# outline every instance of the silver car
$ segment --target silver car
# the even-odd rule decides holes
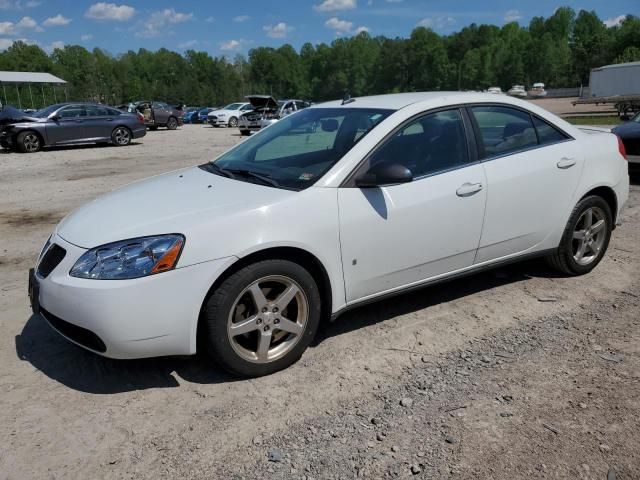
[[[133,139],[143,137],[146,133],[143,116],[121,111],[104,105],[87,103],[64,103],[49,106],[35,112],[28,114],[11,107],[5,107],[0,114],[0,146],[9,149],[15,149],[24,153],[32,153],[49,146],[95,143],[110,143],[117,146],[127,146]]]

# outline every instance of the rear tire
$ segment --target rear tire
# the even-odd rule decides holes
[[[224,280],[206,302],[203,312],[203,343],[209,355],[227,370],[236,375],[247,377],[256,377],[270,374],[286,368],[297,361],[314,338],[319,324],[321,312],[321,299],[317,285],[308,271],[296,263],[286,260],[273,259],[261,261],[241,269]]]
[[[169,117],[166,127],[169,130],[176,130],[178,126],[178,122],[176,118],[174,117]]]
[[[19,151],[23,153],[34,153],[40,151],[42,147],[42,141],[39,135],[33,131],[23,131],[18,134],[16,138],[16,145]]]
[[[111,137],[113,145],[118,146],[127,146],[131,143],[132,137],[132,133],[128,128],[120,126],[115,128],[112,133]]]
[[[244,136],[249,136],[250,134],[250,130],[240,130],[241,135]]]
[[[148,127],[150,131],[156,131],[158,130],[158,126],[150,126]]]
[[[580,201],[575,207],[571,214],[557,250],[547,258],[547,262],[555,269],[564,274],[574,276],[586,274],[593,270],[603,258],[609,243],[613,226],[613,216],[609,204],[600,196],[588,196]]]

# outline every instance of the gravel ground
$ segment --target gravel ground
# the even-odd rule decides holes
[[[241,139],[231,130],[188,125],[179,130],[151,132],[135,146],[61,149],[30,155],[0,153],[0,402],[0,479],[104,478],[232,478],[320,479],[331,478],[533,478],[638,479],[640,470],[640,187],[635,184],[605,259],[593,273],[579,278],[562,278],[535,260],[408,294],[355,310],[322,327],[317,340],[297,365],[275,375],[253,380],[236,380],[210,364],[206,358],[168,358],[128,361],[106,360],[77,348],[51,331],[40,317],[30,315],[26,293],[26,272],[56,222],[70,210],[101,193],[139,178],[202,162]]]

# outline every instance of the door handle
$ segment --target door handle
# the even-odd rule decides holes
[[[557,163],[557,167],[561,169],[567,169],[575,165],[577,161],[573,158],[567,157],[563,157]]]
[[[469,183],[467,182],[460,186],[456,191],[457,196],[462,197],[467,197],[475,194],[483,189],[483,185],[480,183]]]

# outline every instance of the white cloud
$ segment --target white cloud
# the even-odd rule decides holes
[[[451,26],[456,23],[455,17],[447,16],[439,16],[441,17],[433,18],[427,17],[418,22],[416,26],[421,27],[430,28],[436,30],[441,30]]]
[[[219,49],[222,51],[229,52],[236,51],[242,48],[246,43],[247,42],[243,39],[238,39],[240,40],[231,40],[219,43]]]
[[[21,0],[0,0],[0,10],[21,10],[25,8],[33,8],[39,6],[42,2],[34,0],[25,1]]]
[[[133,7],[126,5],[117,5],[113,3],[99,2],[98,3],[91,5],[85,14],[85,17],[96,20],[111,21],[128,21],[134,16],[136,11]]]
[[[41,27],[38,27],[37,23],[32,17],[25,16],[20,20],[16,23],[11,22],[7,21],[3,22],[0,22],[0,35],[13,35],[18,34],[26,30],[30,30],[41,31]]]
[[[93,35],[91,34],[85,34],[81,36],[81,41],[87,41],[93,39]]]
[[[47,18],[43,23],[43,25],[48,27],[51,26],[64,26],[68,25],[71,21],[71,19],[67,18],[60,14],[56,15],[57,16]]]
[[[517,10],[510,10],[506,12],[504,17],[504,21],[508,23],[516,21],[522,19],[522,14]]]
[[[402,0],[386,0],[386,2],[391,3],[400,3],[404,1]]]
[[[619,16],[610,18],[603,21],[604,25],[608,28],[618,26],[625,20],[627,16],[625,15],[621,15]]]
[[[328,12],[346,10],[353,9],[357,8],[357,0],[324,0],[323,2],[313,7],[316,11],[323,12]]]
[[[364,26],[359,26],[355,31],[355,33],[356,35],[363,32],[370,32],[370,30],[368,27]]]
[[[2,51],[8,49],[14,42],[14,40],[12,39],[4,38],[0,38],[0,51]]]
[[[198,40],[191,40],[189,41],[188,41],[178,44],[178,48],[183,49],[187,49],[195,47],[199,43]]]
[[[290,31],[294,28],[290,26],[283,22],[276,23],[278,24],[264,26],[263,29],[266,33],[266,35],[272,38],[285,38]]]
[[[333,30],[340,34],[342,33],[346,33],[350,32],[353,26],[353,22],[338,19],[337,17],[333,17],[325,22],[325,27]]]
[[[248,21],[251,17],[247,15],[240,15],[235,17],[234,16],[233,21],[236,22],[240,23],[243,22]]]
[[[65,44],[63,41],[55,41],[50,44],[45,46],[44,50],[51,54],[55,49],[60,49],[64,48]]]
[[[142,29],[135,34],[136,36],[149,38],[158,36],[165,33],[163,28],[168,25],[182,23],[191,20],[193,17],[193,13],[186,13],[176,12],[174,8],[153,12],[149,18],[142,22]]]
[[[211,16],[210,16],[205,19],[205,22],[210,23],[214,23],[215,21],[215,17]]]

